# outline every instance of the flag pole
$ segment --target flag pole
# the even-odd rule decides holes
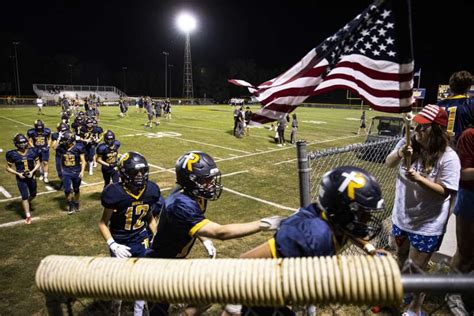
[[[417,88],[419,89],[420,88],[421,74],[421,67],[419,70],[418,77],[418,81]]]
[[[413,118],[413,114],[410,110],[410,112],[404,114],[405,129],[406,133],[405,135],[406,139],[406,146],[411,146],[411,131],[410,126],[411,128],[411,122]],[[407,167],[407,170],[410,170],[411,166],[411,156],[407,156],[405,159],[405,163]]]

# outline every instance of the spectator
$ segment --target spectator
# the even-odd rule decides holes
[[[368,242],[381,230],[382,216],[385,209],[379,184],[371,175],[361,168],[349,166],[342,166],[329,171],[323,175],[320,184],[319,196],[315,202],[303,208],[296,213],[282,221],[278,231],[274,234],[273,238],[240,256],[242,258],[284,258],[330,256],[336,255],[349,240],[358,238]],[[288,308],[280,308],[244,307],[242,314],[247,315],[246,311],[251,311],[257,315],[296,315]],[[240,306],[226,305],[227,314],[239,314]],[[385,254],[385,251],[373,251],[378,254]],[[355,193],[351,193],[351,188],[355,188]]]
[[[79,211],[80,191],[80,187],[86,165],[85,156],[85,146],[81,143],[76,143],[74,134],[69,131],[65,131],[59,143],[58,150],[61,156],[62,165],[61,166],[63,173],[63,182],[64,190],[68,205],[68,216]]]
[[[360,132],[363,131],[365,135],[366,133],[367,135],[366,128],[366,116],[365,109],[362,113],[360,120],[360,125],[359,129],[357,133],[357,135],[360,135]]]
[[[212,157],[202,152],[194,151],[183,154],[176,162],[176,187],[166,199],[165,206],[161,212],[156,234],[153,239],[151,257],[156,258],[174,258],[181,259],[186,257],[190,252],[196,238],[200,237],[224,240],[241,237],[253,234],[263,230],[276,229],[282,218],[274,217],[247,223],[222,225],[211,221],[205,217],[208,202],[219,198],[223,188],[220,181],[221,174]],[[167,315],[168,304],[164,303],[155,305],[150,311],[150,315]]]
[[[454,209],[454,213],[456,216],[457,250],[453,260],[453,266],[458,269],[463,273],[468,273],[474,270],[474,217],[474,127],[471,126],[465,130],[458,140],[458,152],[461,163],[461,178],[456,203]]]
[[[16,180],[18,188],[21,194],[23,212],[25,212],[25,224],[32,224],[32,218],[30,212],[30,202],[36,197],[37,191],[37,184],[34,175],[35,171],[40,167],[39,157],[40,153],[37,148],[29,148],[29,143],[27,138],[22,134],[16,134],[13,140],[14,144],[17,149],[11,150],[6,153],[6,158],[7,164],[6,168],[7,172],[16,175]]]
[[[386,164],[389,168],[400,165],[395,187],[396,192],[392,216],[393,227],[392,232],[395,238],[399,265],[402,266],[407,258],[411,259],[416,266],[424,270],[433,253],[439,249],[448,220],[450,208],[450,200],[458,190],[460,171],[460,162],[456,153],[449,145],[449,138],[446,131],[448,120],[447,112],[442,108],[435,105],[428,105],[412,119],[417,123],[415,134],[411,139],[411,145],[406,145],[405,138],[400,140],[393,151],[387,157]],[[410,165],[406,165],[407,158],[412,160]],[[405,162],[400,164],[401,158],[405,158]]]
[[[474,124],[474,99],[468,96],[468,92],[473,82],[472,75],[467,71],[460,71],[452,74],[449,80],[450,94],[447,98],[439,102],[438,105],[443,108],[449,113],[449,117],[447,129],[448,133],[452,138],[453,144],[455,145],[461,134],[470,124]]]
[[[290,140],[293,145],[296,141],[296,137],[298,125],[297,117],[296,113],[293,113],[292,118],[292,127],[290,136]]]
[[[147,161],[141,154],[134,152],[127,152],[119,161],[118,166],[122,182],[114,183],[105,187],[101,195],[101,202],[104,208],[102,216],[99,222],[99,230],[108,246],[112,257],[122,258],[137,257],[145,257],[149,247],[148,229],[154,234],[156,230],[156,222],[152,212],[160,201],[161,194],[159,186],[148,179],[149,169]],[[145,301],[135,301],[134,308],[134,315],[143,315]],[[112,306],[114,313],[120,315],[120,309],[121,301],[114,300]]]
[[[41,165],[40,170],[40,180],[44,181],[44,183],[49,183],[48,175],[49,165],[49,150],[51,143],[51,130],[45,127],[44,123],[40,120],[36,120],[34,124],[34,128],[28,130],[27,134],[31,147],[37,148],[40,154],[40,159]]]
[[[249,132],[250,128],[249,129],[250,123],[250,121],[253,113],[252,112],[250,109],[251,108],[247,106],[244,114],[245,126],[245,132],[246,136],[249,136]]]
[[[286,146],[285,138],[284,134],[287,122],[286,117],[287,116],[283,116],[278,120],[277,127],[278,139],[279,141],[278,146]]]

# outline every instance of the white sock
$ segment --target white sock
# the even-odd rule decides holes
[[[142,316],[143,314],[145,303],[145,301],[141,300],[139,301],[135,301],[134,304],[134,316]]]

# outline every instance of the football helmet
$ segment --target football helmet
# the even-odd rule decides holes
[[[75,142],[75,136],[70,130],[66,130],[63,134],[63,135],[60,141],[60,145],[65,145],[69,147],[69,146]]]
[[[64,132],[69,130],[69,128],[68,124],[67,124],[63,122],[62,122],[57,125],[57,131],[60,132]]]
[[[92,118],[91,117],[87,117],[85,121],[85,124],[88,130],[91,130],[94,126],[94,122]]]
[[[177,182],[183,189],[186,192],[193,196],[210,200],[217,200],[221,195],[223,187],[221,184],[221,173],[212,157],[205,153],[198,151],[191,151],[181,156],[177,161],[175,166]]]
[[[381,190],[379,185],[375,178],[363,169],[351,166],[343,166],[331,170],[324,174],[320,183],[318,197],[318,204],[322,209],[326,216],[328,221],[341,228],[345,233],[368,241],[377,235],[381,228],[383,216],[385,208]]]
[[[85,116],[85,112],[81,111],[78,113],[78,117],[84,117]]]
[[[106,145],[110,147],[114,144],[115,140],[115,135],[111,130],[107,130],[107,131],[104,135],[104,141]]]
[[[39,133],[43,132],[44,130],[44,123],[40,120],[36,120],[34,124],[35,131]]]
[[[133,191],[142,190],[140,189],[144,188],[148,180],[149,174],[149,167],[147,162],[144,156],[139,153],[135,152],[126,152],[120,159],[118,163],[118,168],[121,179],[125,186]]]
[[[28,140],[23,134],[19,133],[14,136],[13,141],[14,144],[17,149],[24,150],[28,148],[29,144]]]

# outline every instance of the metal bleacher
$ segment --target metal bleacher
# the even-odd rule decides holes
[[[102,86],[80,85],[47,84],[33,84],[33,90],[37,96],[42,98],[45,100],[56,100],[61,97],[65,96],[69,98],[75,98],[77,97],[82,99],[91,96],[89,95],[94,95],[105,101],[116,101],[122,96],[126,97],[126,94],[119,89],[115,87],[111,86]]]

